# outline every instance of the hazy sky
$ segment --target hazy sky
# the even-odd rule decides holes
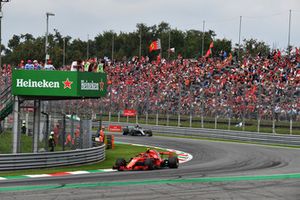
[[[211,29],[215,31],[218,38],[226,38],[232,40],[233,43],[237,43],[238,39],[239,21],[239,16],[242,16],[242,30],[241,39],[248,38],[254,38],[265,41],[272,47],[282,48],[287,46],[288,38],[288,29],[289,9],[292,9],[291,32],[291,44],[295,46],[300,46],[300,0],[190,0],[11,0],[3,5],[2,34],[3,43],[7,45],[8,40],[15,34],[31,33],[35,36],[40,36],[45,34],[46,30],[46,12],[56,13],[54,17],[50,17],[49,22],[49,29],[52,33],[54,28],[58,29],[62,35],[69,35],[73,38],[79,38],[83,40],[87,40],[87,34],[91,38],[104,31],[111,30],[118,32],[128,32],[136,30],[136,23],[144,23],[149,26],[160,23],[162,21],[169,23],[171,27],[183,30],[195,29],[202,30],[203,19],[206,23],[205,30]]]

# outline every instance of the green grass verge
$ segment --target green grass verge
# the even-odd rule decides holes
[[[148,148],[146,147],[136,146],[125,144],[115,144],[115,148],[106,150],[106,157],[105,161],[92,164],[76,166],[58,167],[54,168],[40,169],[29,170],[11,171],[0,172],[0,176],[15,176],[19,175],[40,174],[45,174],[61,172],[75,171],[86,170],[107,169],[111,169],[114,164],[117,158],[124,157],[126,160],[132,157],[133,157],[139,153],[144,151]]]
[[[217,142],[228,142],[232,143],[232,142],[236,143],[245,144],[251,144],[267,146],[276,147],[293,148],[299,149],[300,147],[300,146],[294,146],[278,144],[258,143],[260,142],[250,142],[237,140],[223,139],[216,139],[204,137],[196,136],[190,136],[172,135],[167,135],[163,134],[155,133],[155,136],[159,136],[175,138],[183,138],[187,139],[202,140]]]
[[[1,134],[0,135],[0,154],[8,154],[12,153],[12,132],[7,131]],[[32,136],[29,136],[21,134],[20,145],[20,152],[23,153],[28,153],[32,152],[32,146],[33,140]],[[39,143],[39,148],[43,148],[46,149],[45,145],[49,144],[47,143],[46,143],[43,141]],[[62,150],[62,146],[59,144],[55,147],[55,151],[60,151]],[[65,149],[66,150],[70,150],[71,148],[66,146]]]

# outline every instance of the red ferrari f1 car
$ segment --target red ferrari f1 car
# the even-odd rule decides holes
[[[153,149],[148,149],[147,151],[139,154],[135,157],[130,159],[128,162],[123,158],[118,158],[115,163],[115,164],[112,169],[117,169],[118,171],[133,170],[150,170],[164,168],[178,168],[179,164],[179,161],[176,155],[175,156],[173,152],[159,152]],[[163,159],[164,156],[167,156],[167,159]]]

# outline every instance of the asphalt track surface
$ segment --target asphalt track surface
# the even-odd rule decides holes
[[[0,181],[0,199],[7,200],[17,199],[28,200],[40,199],[47,200],[77,200],[109,199],[113,200],[142,199],[212,199],[216,200],[223,199],[228,199],[247,200],[254,199],[265,200],[263,199],[277,200],[281,199],[288,200],[295,200],[300,199],[300,150],[296,149],[232,143],[222,142],[214,142],[198,140],[178,138],[162,137],[157,136],[147,137],[115,136],[117,141],[127,142],[150,145],[175,149],[187,152],[193,155],[193,159],[186,163],[180,165],[178,169],[170,169],[147,171],[123,172],[115,172],[80,175],[76,175],[64,177],[55,177],[43,178]]]

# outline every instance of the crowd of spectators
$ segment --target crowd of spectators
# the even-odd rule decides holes
[[[272,119],[275,115],[276,119],[294,117],[296,120],[300,115],[300,56],[298,52],[288,55],[283,56],[279,51],[275,51],[267,56],[252,56],[244,55],[240,61],[230,55],[209,58],[189,59],[184,59],[179,55],[177,59],[168,61],[162,58],[154,61],[149,61],[148,57],[139,59],[135,57],[129,61],[115,62],[98,62],[94,59],[73,61],[72,65],[59,68],[61,70],[100,72],[106,71],[108,79],[108,95],[101,101],[103,105],[103,109],[107,111],[117,112],[125,109],[135,109],[140,113],[161,113],[178,114],[176,113],[199,115],[240,118],[245,117],[256,118],[258,117]],[[25,64],[23,61],[18,67],[26,70],[35,69],[55,69],[51,63],[44,65],[35,61],[31,62],[30,60]],[[4,78],[11,68],[2,68],[1,74]],[[90,105],[99,106],[97,101],[90,103]],[[5,79],[1,78],[1,85]]]
[[[33,70],[55,70],[55,68],[52,63],[52,60],[48,59],[46,63],[42,62],[43,61],[38,62],[37,60],[27,60],[26,64],[24,60],[21,60],[19,64],[15,67],[16,69]]]
[[[147,59],[133,60],[130,62],[119,62],[106,66],[105,70],[108,74],[109,94],[105,101],[107,108],[114,108],[110,110],[122,110],[126,108],[132,108],[144,113],[146,112],[151,113],[156,112],[174,114],[203,114],[207,116],[232,117],[240,118],[245,117],[251,117],[255,118],[259,117],[271,119],[274,115],[278,120],[281,117],[286,119],[292,116],[295,118],[300,115],[300,56],[297,54],[282,56],[279,51],[274,51],[273,53],[265,57],[259,55],[255,57],[245,55],[240,62],[234,62],[232,56],[227,57],[201,58],[197,60],[191,59],[184,59],[180,56],[175,60],[168,62],[163,59],[152,62],[147,62]]]

